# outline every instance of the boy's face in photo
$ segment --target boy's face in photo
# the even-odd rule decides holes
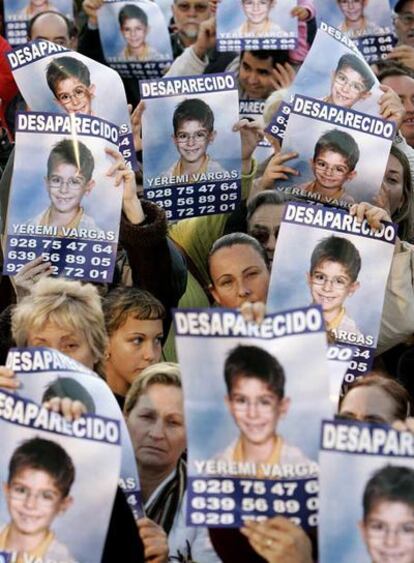
[[[86,181],[82,174],[75,165],[62,162],[52,170],[50,175],[45,181],[52,207],[56,210],[61,213],[69,214],[77,211],[80,207],[81,202],[84,196],[90,192],[93,187],[95,182],[92,180]]]
[[[352,22],[356,22],[362,18],[364,9],[366,4],[366,0],[338,0],[338,5],[340,9],[343,14],[346,21]]]
[[[183,161],[190,163],[196,162],[203,158],[206,154],[207,148],[210,143],[214,141],[216,135],[216,131],[209,131],[200,121],[194,120],[187,120],[180,123],[176,132],[172,138]]]
[[[274,438],[279,420],[285,416],[289,406],[289,399],[285,398],[282,399],[275,394],[264,381],[258,378],[240,375],[233,379],[230,395],[226,397],[226,403],[235,422],[245,440],[253,444],[259,445],[264,444]]]
[[[264,22],[268,19],[269,13],[273,3],[271,0],[243,0],[242,4],[247,20],[254,24],[260,24]]]
[[[310,161],[312,171],[318,184],[325,189],[334,192],[342,188],[344,183],[351,180],[356,177],[356,172],[350,170],[345,157],[339,153],[329,150],[321,150],[315,160]]]
[[[145,44],[146,37],[148,29],[143,22],[136,18],[130,18],[125,20],[123,26],[121,27],[121,31],[128,45],[132,49],[138,49]]]
[[[414,563],[414,511],[412,507],[402,502],[397,502],[385,500],[379,500],[371,510],[364,521],[360,522],[359,527],[368,551],[373,563]]]
[[[56,516],[66,511],[74,500],[69,496],[63,498],[62,494],[56,486],[54,479],[45,471],[32,468],[24,468],[16,473],[10,482],[3,485],[4,492],[13,528],[25,536],[41,534],[47,532]]]
[[[331,85],[331,98],[333,103],[342,107],[350,108],[359,101],[366,99],[372,94],[368,91],[360,73],[348,66],[344,66],[339,70],[333,73]]]
[[[67,113],[71,113],[92,114],[92,100],[95,94],[95,85],[86,86],[77,77],[71,77],[56,83],[55,94],[57,102]]]
[[[324,313],[336,313],[340,311],[346,298],[352,295],[359,288],[359,282],[352,281],[347,270],[341,263],[329,260],[325,260],[317,264],[313,272],[307,275],[313,303],[321,305]]]

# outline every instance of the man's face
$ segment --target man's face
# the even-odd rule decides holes
[[[403,6],[401,10],[397,15],[394,22],[395,29],[399,42],[399,43],[407,45],[414,47],[414,0],[408,0]]]
[[[233,380],[233,382],[230,395],[226,398],[226,402],[233,418],[244,440],[256,445],[262,445],[267,443],[274,438],[279,419],[285,415],[287,411],[289,403],[288,398],[280,399],[269,387],[265,382],[257,378],[240,375]]]
[[[83,197],[91,191],[94,182],[92,180],[88,181],[83,177],[81,172],[74,165],[66,163],[60,163],[52,170],[48,178],[45,179],[47,189],[50,199],[53,208],[61,213],[68,214],[74,213],[78,211]]]
[[[341,404],[339,413],[340,418],[374,423],[391,424],[395,422],[395,402],[391,396],[379,387],[373,386],[360,386],[348,391]]]
[[[144,45],[147,33],[147,26],[137,18],[130,18],[125,20],[123,26],[121,27],[121,31],[128,45],[132,49],[139,49],[143,45]]]
[[[188,120],[180,123],[176,132],[172,137],[178,152],[183,160],[190,163],[196,162],[203,158],[206,154],[208,145],[214,140],[216,134],[214,131],[209,132],[201,122],[196,120]]]
[[[269,271],[261,255],[251,246],[247,244],[236,244],[229,247],[222,248],[214,253],[210,260],[210,274],[212,282],[211,292],[217,303],[223,307],[238,308],[245,302],[266,302],[269,280]]]
[[[402,123],[401,130],[409,145],[414,146],[414,79],[408,76],[389,76],[382,80],[382,84],[390,86],[399,96],[403,104],[406,113]]]
[[[160,361],[162,348],[163,327],[162,320],[158,319],[154,320],[142,320],[136,319],[132,314],[127,317],[126,322],[122,325],[109,337],[108,348],[109,357],[108,361],[111,365],[111,370],[119,378],[126,382],[127,386],[131,385],[135,378],[147,367]]]
[[[40,15],[35,22],[31,30],[31,40],[42,39],[50,41],[68,48],[73,48],[74,46],[69,34],[69,30],[65,21],[59,14],[47,13],[49,14]]]
[[[185,35],[189,39],[196,40],[200,23],[206,20],[210,17],[210,12],[208,0],[175,0],[172,6],[172,10],[178,33]]]
[[[373,563],[414,563],[414,511],[409,505],[402,502],[397,502],[385,500],[379,500],[371,510],[364,521],[360,523],[360,529],[368,551]]]
[[[370,96],[370,92],[366,90],[366,86],[360,74],[350,67],[344,67],[333,74],[331,85],[331,93],[332,103],[343,107],[350,108],[359,101],[367,98]]]
[[[174,469],[186,446],[186,436],[184,423],[183,398],[181,389],[174,386],[161,384],[152,384],[144,394],[140,396],[136,404],[127,417],[126,421],[137,461],[142,467],[163,469],[166,471]]]
[[[92,112],[92,101],[95,91],[95,85],[86,86],[77,78],[71,77],[60,81],[56,86],[56,90],[55,94],[58,104],[68,113],[78,113],[90,115]]]
[[[270,0],[244,0],[242,4],[247,20],[254,24],[260,24],[267,20],[272,4]]]
[[[313,303],[321,305],[324,313],[338,313],[342,307],[346,298],[354,293],[359,286],[357,281],[353,282],[344,266],[338,262],[325,260],[315,266],[314,272],[308,275],[308,282],[311,292]]]
[[[347,163],[345,157],[338,153],[330,150],[323,151],[320,151],[317,157],[311,161],[311,167],[316,180],[319,185],[326,190],[332,191],[332,193],[342,188],[344,183],[354,178],[356,174],[355,171],[350,171]]]
[[[11,525],[13,530],[27,537],[45,533],[51,525],[55,517],[66,510],[72,502],[71,497],[63,498],[52,477],[46,472],[40,469],[26,468],[17,472],[13,477],[10,483],[5,483],[3,487],[11,520]]]
[[[338,0],[338,5],[344,16],[347,21],[352,22],[356,22],[362,18],[365,5],[365,0]]]
[[[248,234],[257,240],[266,251],[270,265],[272,264],[275,247],[278,233],[281,223],[284,211],[284,205],[264,204],[257,208],[249,219],[248,226]]]
[[[264,60],[257,58],[250,52],[244,52],[240,65],[239,74],[239,82],[241,87],[246,93],[249,98],[258,99],[266,99],[274,89],[272,82],[272,72],[273,68],[272,63],[272,59],[269,55],[269,58]]]

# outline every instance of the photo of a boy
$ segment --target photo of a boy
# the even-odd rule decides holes
[[[240,37],[253,37],[279,36],[286,33],[278,24],[270,19],[270,12],[274,7],[276,3],[276,0],[241,0],[242,8],[247,20],[236,30],[232,31],[234,35]]]
[[[351,53],[348,53],[341,56],[332,75],[331,87],[330,94],[323,99],[324,102],[334,104],[342,107],[351,108],[358,102],[367,99],[371,94],[371,90],[375,83],[375,78],[373,74],[362,60],[357,56]]]
[[[310,161],[310,167],[314,176],[314,180],[300,184],[297,187],[308,192],[320,194],[326,197],[335,199],[348,203],[354,203],[353,197],[345,191],[344,184],[354,179],[357,174],[355,168],[358,162],[360,155],[359,147],[353,137],[349,133],[334,129],[323,134],[318,140],[315,146],[313,157]]]
[[[175,177],[184,176],[188,177],[189,181],[197,180],[197,176],[201,174],[212,173],[220,173],[224,172],[222,166],[216,161],[211,158],[207,153],[209,145],[214,142],[217,133],[214,129],[214,115],[212,110],[209,105],[199,98],[187,99],[180,103],[176,108],[173,115],[173,130],[172,139],[175,145],[180,158],[167,170],[160,175],[162,176]]]
[[[0,529],[0,550],[11,552],[17,556],[17,561],[25,561],[28,556],[34,561],[63,561],[67,563],[76,563],[67,547],[56,539],[55,533],[50,529],[54,519],[69,509],[74,499],[69,495],[75,476],[75,469],[71,458],[60,445],[52,441],[37,437],[25,441],[14,451],[9,463],[8,480],[3,485],[3,491],[11,521]]]
[[[381,28],[371,21],[365,16],[364,12],[369,0],[337,0],[338,6],[344,17],[343,21],[339,26],[340,31],[347,34],[349,37],[354,38],[362,36],[379,35],[381,32]]]
[[[307,280],[312,298],[312,302],[322,307],[326,327],[327,331],[337,336],[340,331],[344,331],[348,334],[361,335],[355,321],[347,315],[344,303],[346,299],[352,296],[359,287],[358,277],[361,267],[361,258],[358,249],[346,238],[335,236],[331,236],[321,240],[315,247],[312,253],[310,263],[310,270],[307,275]]]
[[[149,45],[146,41],[149,30],[148,16],[142,8],[133,4],[127,4],[119,11],[118,18],[121,33],[124,39],[126,44],[118,55],[118,58],[122,60],[143,61],[156,61],[163,58],[161,54],[155,49]]]
[[[264,477],[260,464],[278,465],[311,463],[297,447],[288,444],[277,432],[278,422],[287,415],[291,400],[285,396],[285,372],[279,361],[265,350],[256,346],[238,345],[227,356],[224,366],[224,375],[227,391],[225,399],[226,405],[240,433],[239,437],[234,441],[222,452],[216,456],[217,459],[234,462],[255,462],[257,470],[256,477]]]
[[[48,86],[53,93],[57,104],[62,107],[65,112],[93,115],[92,105],[92,101],[95,96],[95,85],[91,83],[90,72],[88,68],[82,61],[70,56],[64,56],[53,59],[49,64],[46,71],[46,78]]]
[[[49,207],[34,217],[28,220],[26,224],[31,225],[51,226],[58,227],[58,235],[62,236],[61,229],[83,229],[100,231],[93,218],[87,215],[81,205],[82,199],[89,194],[96,184],[92,177],[95,165],[94,158],[89,148],[83,142],[65,139],[57,143],[50,152],[47,162],[47,174],[44,179],[46,188],[50,201]]]
[[[43,12],[48,11],[59,11],[57,7],[53,3],[48,0],[30,0],[26,6],[19,11],[17,15],[29,20],[36,15]]]

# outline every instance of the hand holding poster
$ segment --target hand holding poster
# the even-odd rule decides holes
[[[218,4],[217,19],[217,46],[219,51],[229,51],[277,49],[293,49],[297,46],[298,26],[297,20],[291,13],[297,4],[296,0],[227,0]]]
[[[414,559],[414,435],[409,432],[402,432],[383,426],[342,421],[330,422],[325,421],[322,427],[320,468],[319,563],[347,563],[351,561],[385,563],[396,561],[411,563]]]
[[[240,198],[241,174],[241,146],[240,133],[235,127],[239,121],[238,108],[238,96],[234,74],[227,73],[177,78],[170,78],[140,82],[141,97],[146,102],[142,120],[144,187],[146,197],[165,208],[168,219],[179,219],[195,216],[234,211]]]
[[[6,54],[14,77],[27,106],[34,111],[70,114],[85,114],[102,118],[119,127],[119,150],[133,169],[137,168],[129,114],[124,87],[118,73],[104,65],[59,45],[43,40],[37,40]],[[108,98],[108,84],[111,84],[111,96]]]
[[[51,261],[51,274],[93,281],[111,281],[115,262],[122,201],[122,190],[116,184],[115,173],[124,162],[117,151],[118,139],[118,127],[93,116],[77,116],[29,112],[17,114],[16,129],[16,147],[13,176],[7,216],[4,274],[15,276],[25,264],[40,256],[46,261]],[[37,160],[32,162],[33,146],[37,147]]]
[[[251,100],[245,99],[239,101],[239,109],[240,119],[246,119],[250,121],[256,121],[260,123],[261,128],[263,128],[263,114],[265,103],[263,100]],[[253,156],[259,164],[273,155],[274,150],[270,142],[269,142],[264,135],[259,141],[253,154]]]
[[[105,57],[110,66],[119,72],[122,77],[155,78],[162,75],[172,61],[172,49],[166,22],[160,8],[153,2],[146,0],[106,0],[98,12],[99,33]]]
[[[333,412],[329,400],[329,382],[326,360],[327,351],[321,312],[317,307],[289,311],[266,317],[261,325],[245,321],[239,311],[222,310],[175,311],[175,322],[177,349],[182,371],[188,444],[188,524],[199,526],[238,527],[248,519],[263,519],[280,513],[306,528],[316,525],[317,466],[316,461],[321,418]],[[303,370],[304,356],[307,363],[306,374]]]
[[[396,225],[384,222],[378,231],[374,231],[365,220],[361,223],[356,218],[345,211],[291,202],[287,204],[277,240],[268,296],[268,311],[275,312],[287,306],[292,307],[306,306],[311,302],[322,307],[327,330],[339,342],[361,346],[375,347],[379,330],[385,289],[394,249],[396,234]],[[295,248],[295,260],[291,259],[292,248]]]

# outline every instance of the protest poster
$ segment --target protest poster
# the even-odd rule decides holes
[[[165,208],[168,219],[177,219],[219,213],[229,213],[235,210],[240,199],[241,181],[241,144],[240,133],[232,129],[239,122],[238,105],[238,94],[235,75],[231,73],[140,81],[141,99],[146,102],[142,120],[144,186],[145,197]]]
[[[363,201],[373,203],[381,187],[393,139],[396,131],[394,122],[382,119],[303,96],[295,95],[282,146],[282,152],[296,152],[298,156],[288,161],[290,166],[296,170],[296,175],[289,175],[288,179],[278,179],[275,184],[277,190],[297,197],[345,208],[349,208],[354,203]]]
[[[173,17],[173,12],[172,7],[175,1],[171,0],[156,0],[156,4],[158,5],[161,10],[166,23],[169,25],[171,20]]]
[[[23,45],[28,42],[28,23],[37,14],[47,11],[55,11],[60,13],[69,19],[73,21],[73,2],[69,0],[4,0],[3,4],[4,8],[4,16],[5,36],[12,47]]]
[[[353,42],[339,31],[322,22],[304,62],[299,69],[285,99],[267,127],[265,131],[281,142],[285,131],[290,112],[291,103],[296,94],[307,96],[342,107],[371,115],[380,118],[379,100],[383,94],[378,80],[368,64]]]
[[[118,148],[128,165],[136,170],[137,166],[130,120],[124,86],[118,74],[110,68],[76,52],[45,40],[36,40],[7,54],[14,78],[27,105],[33,111],[70,114],[85,114],[98,117],[118,126],[119,130]],[[110,96],[108,96],[108,84],[110,84]]]
[[[119,476],[121,450],[119,421],[107,417],[89,414],[70,422],[59,414],[43,407],[35,402],[4,390],[0,390],[0,430],[2,438],[2,453],[0,465],[1,479],[4,484],[0,498],[0,551],[12,554],[12,560],[33,561],[37,563],[100,563]],[[23,546],[30,546],[25,552]]]
[[[13,174],[7,216],[4,274],[15,276],[25,264],[40,256],[52,263],[52,274],[71,278],[101,282],[111,282],[115,265],[122,201],[122,189],[115,185],[115,178],[106,174],[116,161],[107,151],[116,150],[118,142],[118,127],[99,118],[85,115],[66,115],[29,112],[16,114],[16,145]],[[36,146],[36,160],[31,157]]]
[[[177,310],[174,316],[177,351],[182,372],[188,447],[188,524],[196,526],[239,527],[248,519],[265,519],[280,513],[306,528],[316,525],[317,457],[321,419],[333,414],[329,398],[329,378],[326,358],[327,348],[321,309],[314,307],[291,310],[267,316],[261,324],[246,321],[238,311],[227,309]]]
[[[218,4],[217,13],[217,51],[230,51],[278,49],[293,49],[297,46],[298,28],[298,19],[290,14],[297,4],[297,0],[229,0]]]
[[[287,307],[291,308],[305,306],[312,302],[322,307],[327,331],[336,342],[371,348],[375,348],[379,331],[386,284],[393,255],[396,236],[396,226],[392,223],[383,222],[380,230],[374,231],[365,220],[361,223],[346,211],[290,201],[286,206],[276,245],[267,303],[268,311],[274,313]],[[364,354],[354,367],[358,372],[358,362],[367,363],[370,355]],[[295,260],[291,259],[292,249],[295,249]]]
[[[335,344],[329,344],[328,349],[327,356],[330,385],[330,390],[329,395],[335,413],[337,407],[342,385],[354,353],[352,346],[347,346]]]
[[[389,0],[336,0],[328,2],[324,0],[315,0],[315,7],[318,20],[336,29],[351,39],[369,63],[375,62],[384,57],[391,51],[395,42],[393,31],[392,13]]]
[[[173,60],[171,43],[166,22],[162,12],[155,2],[148,0],[105,0],[104,5],[97,11],[100,40],[107,63],[123,77],[145,79],[156,78],[163,75]]]
[[[34,402],[41,406],[56,398],[67,398],[73,401],[80,401],[84,406],[88,414],[107,416],[119,422],[120,429],[121,461],[118,484],[123,492],[136,520],[144,516],[140,484],[135,457],[128,430],[122,413],[112,392],[105,382],[93,372],[75,360],[53,349],[41,347],[11,348],[7,357],[6,366],[14,371],[21,384],[16,394],[20,397]]]
[[[250,121],[259,121],[263,123],[263,114],[265,102],[264,100],[253,100],[243,99],[239,101],[239,111],[240,119],[246,118]],[[261,163],[271,156],[272,156],[274,152],[271,144],[264,135],[264,137],[257,144],[256,148],[253,154],[258,163]]]
[[[410,432],[400,432],[387,426],[344,421],[324,421],[321,434],[320,471],[319,563],[348,563],[353,560],[362,563],[387,563],[392,561],[409,562],[414,561],[414,435]]]

